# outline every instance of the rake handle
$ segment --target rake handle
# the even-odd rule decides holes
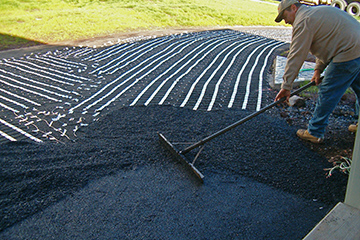
[[[279,100],[272,103],[264,107],[258,111],[253,113],[246,117],[234,123],[223,129],[218,131],[211,135],[210,135],[188,147],[179,152],[181,154],[185,154],[198,147],[208,142],[222,134],[226,133],[227,132],[241,124],[253,118],[280,103],[286,100],[286,97],[284,97]],[[314,85],[315,85],[315,82],[311,82],[292,92],[290,96],[293,96]]]

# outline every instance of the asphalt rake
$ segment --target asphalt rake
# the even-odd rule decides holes
[[[196,161],[201,153],[205,146],[204,144],[225,133],[244,123],[271,108],[277,105],[286,100],[286,97],[272,103],[268,105],[238,121],[210,135],[204,138],[197,142],[190,145],[182,150],[178,150],[174,145],[176,144],[171,143],[162,133],[158,133],[159,139],[165,148],[169,150],[172,155],[188,169],[191,173],[195,175],[198,180],[203,183],[204,179],[204,175],[194,166]],[[290,96],[293,96],[314,85],[315,85],[315,82],[311,82],[292,92]],[[191,162],[187,159],[189,158],[185,155],[196,148],[199,149],[194,158]]]

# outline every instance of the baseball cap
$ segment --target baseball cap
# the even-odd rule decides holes
[[[282,0],[278,6],[278,15],[275,20],[275,22],[281,22],[283,18],[283,14],[284,10],[292,5],[292,4],[299,3],[299,0]]]

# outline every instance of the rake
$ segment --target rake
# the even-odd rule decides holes
[[[191,145],[187,147],[182,150],[177,150],[175,146],[171,142],[167,140],[163,134],[159,133],[158,134],[160,142],[165,146],[176,159],[182,163],[203,183],[204,176],[194,165],[204,147],[204,144],[223,134],[244,123],[260,114],[273,107],[286,100],[286,97],[285,97],[268,105],[238,121],[210,135]],[[314,85],[315,85],[315,82],[311,82],[292,92],[290,96],[293,96]],[[193,160],[190,163],[185,155],[194,149],[200,147],[196,155]]]

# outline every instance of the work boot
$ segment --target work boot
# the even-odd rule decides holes
[[[348,129],[350,132],[356,132],[357,131],[358,123],[356,124],[351,124]]]
[[[296,134],[297,134],[298,137],[304,140],[311,141],[309,142],[316,143],[322,143],[323,141],[323,139],[322,138],[318,138],[312,135],[308,132],[308,130],[303,129],[299,129]]]

